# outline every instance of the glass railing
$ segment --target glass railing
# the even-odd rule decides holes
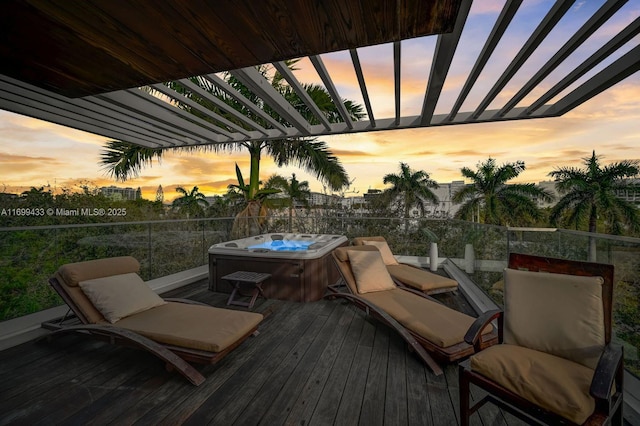
[[[0,320],[6,320],[59,305],[61,301],[47,284],[47,280],[62,264],[106,257],[130,255],[141,262],[141,275],[146,281],[207,264],[207,249],[213,244],[228,240],[229,232],[233,219],[204,219],[200,220],[187,220],[75,225],[0,228]]]
[[[393,252],[400,255],[429,257],[430,243],[437,242],[439,258],[446,258],[467,274],[470,280],[498,305],[502,305],[502,272],[512,251],[582,261],[592,260],[615,265],[614,323],[615,339],[625,345],[626,364],[635,375],[640,373],[638,354],[640,347],[640,239],[553,229],[513,228],[483,225],[453,220],[352,217],[327,215],[313,210],[303,215],[297,213],[289,227],[288,215],[268,218],[264,224],[264,233],[288,232],[342,234],[349,237],[381,235],[386,238]],[[210,218],[204,219],[30,227],[0,228],[0,320],[6,320],[61,304],[60,300],[47,285],[47,280],[61,264],[111,256],[132,255],[140,261],[142,278],[149,280],[207,264],[209,246],[230,239],[234,218]]]

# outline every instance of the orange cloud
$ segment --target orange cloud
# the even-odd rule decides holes
[[[332,153],[337,157],[370,157],[374,155],[372,154],[367,152],[361,151],[343,150],[337,149],[331,149]]]
[[[61,166],[65,163],[57,158],[41,156],[17,155],[5,153],[0,153],[0,170],[2,171],[0,175],[0,181],[18,183],[14,180],[18,179],[22,180],[26,177],[30,179],[40,176],[45,175],[53,169]]]

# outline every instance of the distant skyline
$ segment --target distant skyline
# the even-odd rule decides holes
[[[492,156],[499,164],[523,160],[527,168],[514,182],[537,182],[550,180],[548,175],[555,167],[577,166],[595,150],[605,165],[620,160],[640,160],[640,73],[636,73],[562,117],[551,118],[351,134],[321,138],[341,161],[354,183],[346,195],[363,194],[370,188],[384,189],[383,175],[398,172],[400,162],[407,162],[412,169],[424,169],[434,180],[444,183],[462,179],[461,167],[475,168],[478,163]],[[250,158],[246,151],[214,154],[188,154],[166,153],[161,163],[143,170],[140,177],[119,183],[105,175],[99,164],[101,150],[106,138],[0,110],[0,192],[20,193],[32,187],[75,188],[84,181],[96,186],[141,187],[144,198],[154,199],[158,185],[162,185],[166,201],[176,197],[175,186],[197,187],[207,196],[225,193],[228,185],[236,182],[234,162],[248,175]],[[358,49],[377,118],[393,116],[393,67],[390,44]],[[434,49],[435,36],[402,41],[402,57],[419,58],[402,67],[402,113],[418,114],[425,90],[431,55],[426,53]],[[545,13],[551,2],[532,0],[524,3],[515,20],[513,26],[497,50],[503,55],[491,61],[479,80],[478,89],[485,92],[471,93],[462,110],[473,108],[491,85],[497,69],[513,57],[527,36],[528,15]],[[487,35],[504,2],[474,2],[471,13],[474,24],[464,33],[460,43],[468,51],[481,48],[473,43]],[[337,88],[344,98],[363,102],[347,52],[322,55],[326,66],[341,83]],[[640,0],[632,0],[587,41],[588,49],[579,49],[567,61],[581,60],[601,46],[605,35],[613,29],[625,26],[640,15]],[[452,82],[445,86],[436,110],[436,115],[454,101],[473,63],[466,57],[456,57],[449,72]],[[323,192],[323,187],[313,176],[295,167],[277,168],[268,156],[262,156],[260,177],[265,182],[274,172],[289,178],[294,172],[299,180],[307,180],[312,191]],[[577,2],[568,18],[574,20],[564,27],[575,28],[603,2]],[[296,76],[303,83],[321,83],[306,59],[299,62]],[[529,95],[537,98],[562,75],[562,66]],[[516,92],[510,83],[491,105],[490,110],[503,104]],[[546,43],[562,43],[566,34],[554,30]],[[524,81],[530,77],[526,66],[514,76],[514,82]],[[625,45],[616,57],[639,44],[639,35]],[[570,90],[603,68],[604,64],[566,90]],[[530,60],[537,64],[549,58],[535,54]]]

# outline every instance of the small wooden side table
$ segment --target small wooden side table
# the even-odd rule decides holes
[[[262,286],[262,282],[270,278],[272,274],[243,271],[237,271],[220,278],[227,281],[233,286],[233,289],[228,300],[227,305],[235,305],[247,307],[251,310],[259,294],[264,297]],[[241,285],[248,284],[252,286],[251,300],[249,302],[245,302],[235,299],[236,295],[241,292]]]

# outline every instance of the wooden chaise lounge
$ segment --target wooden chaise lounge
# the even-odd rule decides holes
[[[218,308],[184,299],[162,299],[138,276],[140,265],[136,258],[125,256],[72,263],[61,266],[49,282],[75,314],[78,320],[65,318],[56,322],[46,323],[42,326],[55,331],[46,337],[73,332],[79,332],[98,337],[106,338],[109,342],[134,346],[147,350],[165,362],[168,370],[176,370],[196,386],[206,379],[187,362],[214,364],[257,331],[258,324],[263,320],[262,314]]]
[[[401,285],[407,286],[428,294],[436,294],[446,292],[454,291],[458,289],[458,284],[455,280],[436,274],[406,263],[399,263],[391,251],[385,238],[381,236],[372,236],[370,237],[357,237],[353,239],[353,245],[372,245],[378,248],[388,271],[392,278]]]
[[[391,327],[403,337],[409,345],[437,376],[443,373],[437,362],[451,362],[468,356],[497,342],[498,338],[497,334],[491,325],[485,326],[486,320],[497,313],[492,311],[486,313],[476,319],[447,307],[424,293],[405,287],[400,287],[390,278],[377,247],[370,245],[339,247],[333,251],[332,255],[346,285],[347,292],[339,290],[335,285],[329,288],[332,292],[327,298],[344,298]],[[476,334],[480,332],[479,324],[483,325],[481,338],[471,345],[464,341],[466,333]]]

